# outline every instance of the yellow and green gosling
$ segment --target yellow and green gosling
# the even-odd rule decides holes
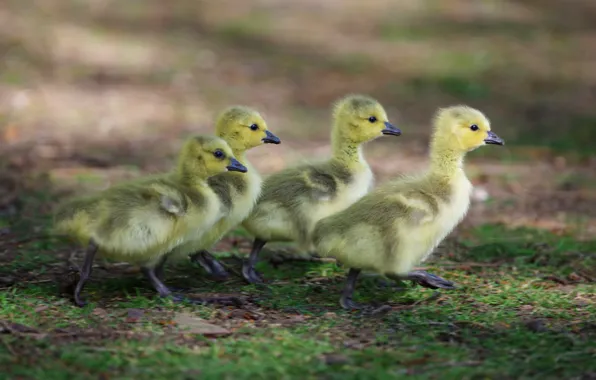
[[[60,206],[55,215],[54,232],[70,236],[87,248],[85,258],[74,293],[75,304],[82,307],[85,303],[79,298],[84,285],[91,275],[93,260],[97,253],[108,259],[138,264],[161,297],[171,296],[178,301],[181,297],[172,295],[169,289],[162,282],[164,261],[172,249],[189,239],[202,236],[223,216],[222,212],[225,208],[219,197],[207,184],[207,178],[228,171],[246,172],[247,168],[235,158],[230,147],[223,139],[213,136],[196,136],[187,140],[178,157],[177,167],[171,173],[150,176],[136,180],[119,184],[99,193],[70,200]],[[203,298],[199,302],[225,300]]]
[[[351,268],[340,301],[343,308],[350,309],[363,307],[352,300],[356,280],[361,270],[369,270],[397,280],[408,279],[429,287],[449,288],[453,285],[448,281],[422,271],[411,271],[414,267],[429,257],[438,244],[458,225],[468,211],[472,186],[463,169],[463,161],[466,153],[486,144],[504,145],[504,141],[491,131],[489,120],[478,110],[465,106],[455,106],[441,109],[436,114],[430,146],[430,166],[426,172],[413,176],[403,176],[380,186],[349,207],[318,222],[313,233],[313,243],[320,256],[335,258],[344,265]]]
[[[369,192],[373,185],[373,174],[362,153],[363,144],[383,135],[399,136],[401,131],[389,123],[387,115],[382,105],[371,97],[363,95],[350,95],[336,102],[333,112],[333,125],[331,134],[332,150],[331,158],[323,162],[308,163],[285,169],[266,178],[263,183],[263,189],[255,207],[243,224],[246,230],[255,237],[253,247],[248,260],[243,264],[243,276],[249,283],[260,283],[264,281],[254,268],[259,253],[265,244],[270,241],[284,242],[295,241],[304,250],[311,249],[311,233],[317,221],[344,209]]]
[[[223,218],[216,223],[207,233],[176,248],[172,255],[185,255],[192,254],[191,259],[201,264],[205,270],[215,278],[221,280],[227,278],[228,274],[222,265],[207,251],[227,233],[245,219],[252,210],[261,191],[262,180],[258,172],[250,163],[246,157],[246,152],[255,147],[265,144],[280,144],[280,139],[268,130],[267,124],[259,112],[248,107],[242,106],[233,106],[223,111],[216,120],[216,135],[225,140],[231,148],[234,155],[249,171],[245,174],[229,172],[219,174],[209,178],[207,182],[211,189],[216,193],[227,210]]]

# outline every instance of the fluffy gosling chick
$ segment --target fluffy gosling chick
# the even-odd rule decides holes
[[[421,282],[446,281],[424,272],[411,271],[413,267],[427,258],[439,244],[465,216],[469,208],[472,186],[463,169],[463,160],[466,153],[486,144],[504,145],[504,141],[491,131],[489,120],[478,110],[464,106],[455,106],[438,110],[436,114],[430,148],[430,166],[427,172],[413,177],[402,177],[382,185],[346,209],[319,221],[313,233],[313,242],[319,254],[334,257],[350,269],[340,303],[346,309],[362,307],[352,300],[355,283],[361,270],[370,270],[394,279],[408,279]]]
[[[255,110],[242,106],[233,106],[222,112],[216,122],[216,135],[225,140],[231,148],[234,155],[249,171],[245,174],[228,172],[219,174],[209,178],[208,183],[211,188],[219,196],[228,213],[201,237],[190,241],[176,248],[172,254],[179,255],[187,255],[192,253],[192,260],[198,262],[213,276],[218,279],[225,279],[228,275],[224,268],[207,250],[233,228],[243,221],[249,214],[253,208],[260,193],[262,180],[257,170],[255,170],[246,157],[247,150],[265,144],[279,144],[281,140],[268,130],[267,124],[261,115]]]
[[[97,253],[106,258],[140,265],[143,272],[162,298],[172,294],[162,281],[164,259],[171,250],[186,239],[202,235],[222,217],[223,204],[206,182],[209,177],[227,171],[247,172],[246,167],[236,160],[231,149],[222,138],[207,136],[196,136],[187,140],[179,155],[176,169],[167,174],[151,176],[117,185],[97,194],[73,199],[61,205],[55,216],[55,232],[70,236],[87,247],[84,263],[80,271],[80,279],[75,287],[74,300],[77,306],[84,306],[79,294],[91,274],[93,261]]]
[[[261,194],[254,209],[243,225],[255,238],[249,258],[243,265],[243,276],[249,283],[260,283],[264,281],[254,268],[259,253],[267,241],[289,242],[294,241],[307,250],[311,248],[311,234],[315,224],[318,220],[344,209],[363,196],[370,190],[373,184],[373,174],[362,153],[362,144],[383,135],[399,136],[401,131],[389,123],[385,110],[379,102],[367,96],[361,95],[350,95],[338,101],[334,107],[333,116],[334,122],[331,133],[332,149],[332,158],[322,162],[304,164],[283,170],[268,177],[264,180]]]

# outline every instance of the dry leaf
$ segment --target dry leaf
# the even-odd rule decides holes
[[[209,323],[203,319],[195,316],[189,313],[183,313],[179,313],[175,316],[174,321],[178,326],[182,330],[187,333],[205,335],[210,336],[214,336],[227,335],[231,333],[230,331],[226,329],[216,325]]]

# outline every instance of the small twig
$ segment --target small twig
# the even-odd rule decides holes
[[[584,271],[578,271],[580,275],[586,279],[590,282],[596,282],[596,278],[592,277],[589,275]]]
[[[41,337],[45,337],[47,334],[40,333],[29,327],[22,325],[24,328],[34,331],[19,331],[11,326],[10,325],[9,323],[0,320],[0,325],[2,328],[0,329],[0,333],[4,331],[6,331],[12,335],[19,336],[27,335],[28,336],[34,336],[38,338]]]
[[[55,280],[51,279],[40,279],[42,280],[26,281],[27,284],[37,284],[44,283],[55,282]]]
[[[553,275],[548,275],[541,278],[545,280],[550,280],[557,283],[564,285],[569,285],[570,283],[569,281],[565,280]]]

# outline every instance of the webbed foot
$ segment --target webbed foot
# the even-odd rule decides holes
[[[244,303],[239,298],[235,297],[190,297],[179,294],[174,294],[162,281],[158,279],[155,273],[155,268],[149,267],[143,267],[142,270],[153,286],[158,293],[160,297],[172,299],[175,302],[189,302],[195,304],[201,304],[201,305],[217,303],[227,305],[240,306]]]
[[[208,251],[203,250],[191,255],[191,261],[200,264],[215,280],[222,281],[228,279],[229,275],[222,264],[211,255]]]
[[[352,297],[346,297],[342,296],[340,299],[340,305],[346,310],[359,310],[371,307],[367,304],[365,304],[359,303],[353,300]]]
[[[87,303],[87,302],[82,300],[78,294],[75,294],[74,297],[74,304],[78,307],[83,307],[88,304]]]
[[[382,305],[378,306],[369,304],[362,304],[358,303],[353,300],[353,294],[357,279],[361,271],[360,269],[350,268],[340,300],[340,305],[346,310],[360,310],[360,316],[376,316],[384,314],[391,310],[390,305]]]
[[[411,281],[424,287],[432,289],[457,289],[454,283],[445,279],[441,277],[422,270],[415,270],[407,273],[406,279]]]
[[[264,280],[262,276],[256,271],[254,267],[249,264],[251,263],[244,263],[242,269],[242,273],[245,280],[252,284],[263,284]]]
[[[260,274],[254,269],[258,259],[258,255],[266,243],[267,242],[258,238],[254,240],[252,249],[249,256],[248,260],[243,263],[242,272],[243,276],[245,280],[252,284],[263,284],[264,280]]]

